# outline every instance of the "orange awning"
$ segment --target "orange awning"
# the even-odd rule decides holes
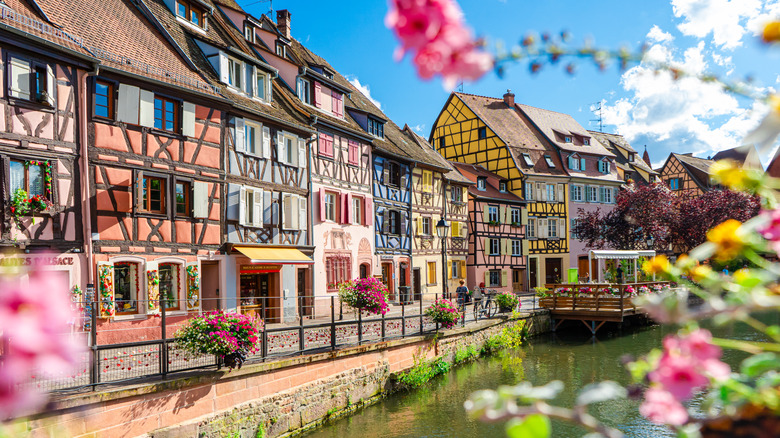
[[[252,263],[281,264],[314,264],[313,260],[297,249],[293,248],[266,248],[239,246],[233,248],[238,251],[250,259]]]

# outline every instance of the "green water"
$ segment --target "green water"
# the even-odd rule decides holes
[[[620,360],[624,354],[640,355],[660,346],[664,336],[673,331],[670,327],[654,326],[601,332],[596,340],[567,331],[554,335],[535,338],[519,350],[459,367],[416,391],[396,393],[377,404],[366,408],[349,417],[334,421],[308,434],[306,438],[439,437],[505,437],[503,424],[487,424],[467,418],[462,404],[473,391],[514,384],[526,380],[538,386],[553,380],[562,380],[567,388],[553,403],[570,408],[575,398],[578,389],[590,383],[609,379],[628,385],[629,380]],[[619,400],[592,405],[589,411],[608,425],[619,428],[628,436],[639,437],[672,436],[668,431],[644,419],[638,412],[639,400]],[[741,324],[711,329],[716,336],[738,339],[763,340],[762,336]],[[572,437],[585,435],[585,431],[567,423],[553,422],[553,437]],[[723,360],[734,368],[745,356],[740,352],[726,351]],[[780,317],[773,315],[760,318],[766,323],[779,324]],[[692,400],[694,407],[699,400]]]

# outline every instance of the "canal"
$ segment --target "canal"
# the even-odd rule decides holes
[[[472,392],[481,389],[494,389],[501,385],[513,385],[525,380],[539,386],[553,380],[562,380],[567,388],[553,403],[570,408],[580,388],[590,383],[606,380],[614,380],[624,385],[630,382],[620,358],[627,354],[638,356],[660,347],[664,336],[674,331],[671,327],[652,326],[600,332],[597,340],[568,331],[532,339],[522,348],[459,367],[418,390],[393,394],[377,404],[366,408],[349,417],[336,420],[308,434],[306,438],[342,438],[461,437],[468,438],[505,436],[503,424],[488,424],[469,419],[463,408],[463,403]],[[639,400],[618,400],[592,405],[589,411],[605,423],[618,428],[630,437],[673,436],[669,431],[646,420],[638,414]],[[761,335],[741,324],[711,329],[714,335],[734,339],[763,340]],[[587,431],[566,423],[553,421],[553,437],[582,437]],[[745,356],[741,352],[725,351],[723,360],[735,368]],[[765,323],[780,324],[780,316],[762,317]],[[696,405],[699,400],[693,399],[692,406]]]

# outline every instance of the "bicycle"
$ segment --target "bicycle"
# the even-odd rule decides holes
[[[474,315],[474,320],[476,321],[482,316],[490,318],[496,315],[498,311],[498,306],[496,302],[492,298],[497,292],[494,290],[488,290],[487,292],[483,292],[483,299],[475,300],[473,309]]]

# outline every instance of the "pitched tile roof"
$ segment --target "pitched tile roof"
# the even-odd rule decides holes
[[[616,134],[593,131],[588,132],[601,143],[606,148],[615,154],[616,162],[623,165],[629,171],[632,166],[650,174],[655,174],[659,173],[654,170],[641,159],[636,151],[622,135]],[[622,153],[617,150],[618,147],[635,154],[635,159],[633,162],[628,160]]]
[[[518,203],[526,202],[523,199],[511,192],[507,191],[503,192],[499,190],[498,185],[499,181],[503,179],[500,176],[490,172],[480,165],[468,164],[456,162],[451,162],[455,169],[463,175],[469,181],[476,183],[479,177],[486,177],[486,186],[485,190],[479,190],[476,184],[469,186],[468,190],[470,195],[476,198],[486,198],[503,200]]]
[[[716,161],[724,159],[729,159],[741,163],[744,167],[748,167],[758,169],[764,169],[761,165],[757,150],[753,144],[749,144],[721,151],[720,151],[713,156],[711,160]]]
[[[407,125],[404,125],[403,132],[410,136],[423,151],[425,153],[430,156],[432,160],[440,163],[440,167],[444,170],[444,178],[452,182],[466,184],[470,184],[473,182],[466,178],[455,169],[450,162],[445,159],[437,152],[436,152],[431,144]]]
[[[507,146],[517,166],[523,173],[535,175],[556,175],[565,176],[566,174],[558,154],[540,133],[532,126],[530,122],[515,109],[511,108],[504,103],[503,99],[457,92],[453,94],[467,105]],[[546,163],[544,155],[549,156],[555,167],[551,169]],[[526,163],[523,154],[527,154],[533,163],[532,167]]]
[[[48,16],[31,7],[31,4],[23,0],[0,0],[0,25],[5,25],[33,36],[55,44],[83,55],[92,56],[84,45],[84,39],[72,32],[69,32],[47,22]]]
[[[609,151],[597,141],[591,141],[589,145],[579,145],[559,140],[555,134],[557,132],[563,135],[577,135],[583,137],[591,137],[590,133],[579,124],[570,115],[534,107],[522,104],[516,104],[544,134],[547,138],[551,142],[561,149],[566,151],[614,157],[613,153]]]
[[[709,169],[714,160],[694,157],[690,154],[684,154],[672,153],[682,164],[693,169],[695,169],[706,174],[709,174]]]

